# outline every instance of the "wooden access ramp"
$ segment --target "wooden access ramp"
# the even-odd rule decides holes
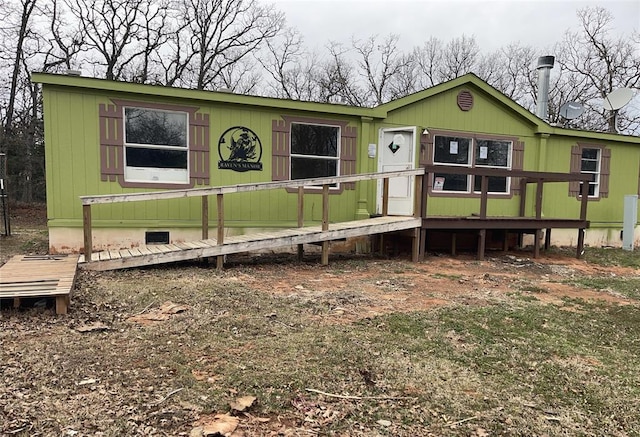
[[[413,241],[412,258],[417,261],[420,255],[420,236],[422,223],[420,213],[423,168],[399,171],[299,180],[241,184],[225,186],[110,195],[82,196],[84,241],[84,254],[79,261],[79,267],[96,270],[110,270],[213,257],[217,257],[217,267],[222,268],[224,255],[295,245],[300,253],[304,244],[317,243],[322,245],[322,264],[328,264],[329,242],[333,240],[411,230]],[[174,199],[185,197],[200,197],[202,202],[201,215],[202,239],[195,241],[158,245],[148,245],[125,250],[111,250],[95,252],[92,246],[92,205]],[[225,236],[224,196],[229,194],[286,189],[293,194],[297,193],[297,227],[266,232],[234,236]],[[337,185],[376,180],[382,179],[382,213],[380,217],[334,223],[330,222],[329,197],[331,188]],[[391,178],[408,178],[414,180],[414,214],[410,216],[388,216],[389,184]],[[304,194],[309,190],[322,196],[322,225],[304,226]],[[215,196],[217,216],[216,225],[217,233],[216,238],[209,238],[209,197]]]
[[[78,255],[19,255],[12,258],[6,263],[0,267],[0,299],[14,299],[14,307],[20,306],[20,298],[45,297],[54,297],[56,301],[56,314],[66,314],[70,300],[70,296],[75,280],[78,259]]]
[[[79,266],[84,269],[97,270],[111,270],[215,257],[221,262],[224,255],[313,243],[326,243],[333,240],[410,230],[414,230],[414,258],[418,257],[419,230],[422,220],[418,217],[392,216],[383,216],[368,219],[332,224],[330,229],[323,230],[321,226],[313,226],[226,237],[220,245],[216,239],[210,239],[170,244],[148,245],[130,249],[96,252],[92,253],[91,261],[87,262],[82,255],[79,260]],[[328,258],[328,244],[323,244],[323,264]]]

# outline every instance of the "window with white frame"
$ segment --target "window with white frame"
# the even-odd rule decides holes
[[[188,113],[184,112],[132,107],[124,107],[124,113],[125,181],[130,182],[150,182],[183,184],[189,182],[188,157]]]
[[[513,142],[507,140],[485,139],[476,139],[468,137],[436,135],[434,139],[434,157],[433,161],[435,165],[459,166],[473,168],[493,168],[510,169],[511,165],[513,149]],[[481,176],[475,176],[440,173],[435,173],[433,190],[463,193],[481,192]],[[502,194],[510,192],[510,178],[504,177],[490,176],[488,180],[488,192]]]
[[[484,139],[478,139],[475,143],[475,167],[480,168],[487,168],[510,169],[510,164],[512,145],[511,141]],[[488,177],[488,192],[493,193],[508,193],[510,186],[510,178],[494,176]],[[475,176],[474,181],[474,192],[481,192],[481,176]]]
[[[339,175],[340,126],[299,123],[291,123],[291,179],[299,179],[329,177]]]
[[[581,152],[581,161],[580,172],[591,176],[591,179],[589,183],[588,196],[591,197],[599,197],[601,160],[601,149],[595,148],[583,148]],[[580,185],[580,194],[582,191],[582,182]]]
[[[473,145],[473,138],[446,136],[435,136],[434,143],[434,165],[443,165],[467,167],[471,167],[471,153]],[[435,173],[434,178],[434,188],[439,191],[458,192],[469,192],[469,176],[457,174]]]

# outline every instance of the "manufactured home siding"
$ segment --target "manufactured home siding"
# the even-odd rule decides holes
[[[282,115],[301,115],[297,112],[266,110],[221,103],[215,104],[179,99],[169,100],[118,94],[102,95],[86,91],[77,92],[45,86],[46,163],[48,170],[47,190],[50,226],[64,226],[81,227],[82,213],[79,197],[85,195],[129,193],[154,190],[138,188],[124,188],[116,181],[102,181],[99,140],[99,104],[111,104],[114,98],[151,103],[165,103],[198,107],[198,113],[208,115],[210,122],[210,186],[265,182],[272,180],[271,146],[273,121],[281,119]],[[92,209],[94,227],[197,227],[200,223],[201,200],[197,197],[165,201],[100,205]],[[266,196],[264,192],[243,193],[225,196],[225,219],[228,226],[257,227],[288,226],[297,221],[297,195],[278,190]],[[228,128],[244,125],[254,131],[261,140],[263,170],[240,172],[218,169],[218,139]],[[344,221],[354,218],[356,201],[355,190],[346,190],[330,197],[331,221]],[[321,221],[322,202],[320,193],[305,196],[305,221]],[[216,204],[214,198],[210,202],[210,217],[214,222]],[[359,127],[353,120],[339,119],[353,127]]]
[[[432,133],[426,141],[432,141],[433,132],[440,134],[448,132],[473,137],[477,136],[498,138],[507,137],[514,139],[514,148],[517,142],[522,142],[524,146],[523,169],[528,170],[537,170],[539,138],[532,131],[533,124],[503,105],[498,103],[483,91],[476,87],[460,86],[409,105],[390,111],[384,122],[378,123],[377,129],[404,126],[419,126],[421,132],[426,128]],[[480,208],[479,195],[473,198],[448,196],[443,192],[429,197],[427,209],[429,215],[450,216],[466,216],[478,213]],[[487,214],[497,216],[517,216],[519,211],[520,197],[516,195],[493,196],[487,207]],[[473,97],[473,106],[467,110],[462,110],[458,104],[458,94],[462,91],[470,92]],[[510,193],[517,189],[516,181],[512,179]],[[528,202],[529,210],[533,210],[533,202]],[[418,150],[428,144],[418,144]],[[433,157],[427,157],[427,161],[431,161]]]

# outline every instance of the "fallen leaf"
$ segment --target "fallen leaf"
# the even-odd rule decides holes
[[[234,410],[242,412],[252,406],[256,399],[256,397],[250,396],[237,397],[236,400],[229,403],[230,407]]]
[[[388,420],[381,419],[376,422],[380,425],[386,427],[391,426],[392,422]]]
[[[230,437],[236,429],[239,423],[239,419],[228,414],[216,414],[213,418],[209,417],[202,418],[197,421],[198,426],[194,427],[189,435],[193,437],[208,436],[215,436],[217,435],[226,437]]]
[[[84,385],[94,384],[98,381],[96,379],[92,378],[86,378],[88,379],[84,379],[77,383],[81,386]]]
[[[108,330],[109,328],[108,326],[101,322],[93,322],[95,323],[86,324],[76,327],[76,331],[83,333],[87,332],[102,331]]]
[[[160,306],[159,309],[160,312],[166,314],[176,314],[187,311],[188,307],[186,306],[173,303],[174,302],[167,301]]]

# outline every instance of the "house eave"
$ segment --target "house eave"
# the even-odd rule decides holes
[[[198,90],[157,85],[141,84],[85,77],[80,77],[49,73],[32,73],[32,82],[47,86],[71,88],[104,92],[127,93],[142,96],[147,96],[194,100],[212,103],[216,103],[257,107],[304,111],[311,113],[328,114],[340,116],[369,117],[375,119],[385,118],[387,112],[374,108],[364,108],[338,104],[310,102],[276,98],[253,96],[218,91]]]

